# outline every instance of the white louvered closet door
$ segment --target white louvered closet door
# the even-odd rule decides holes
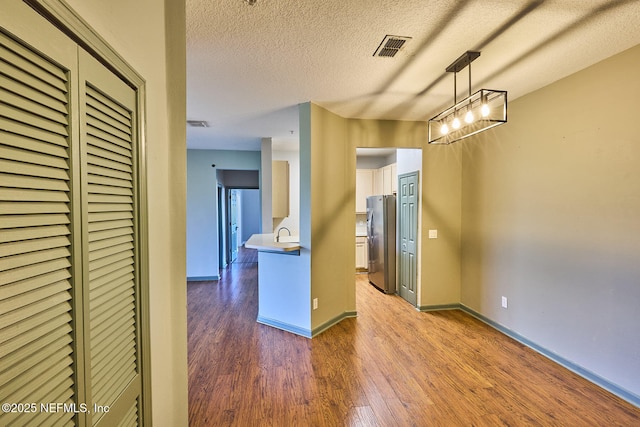
[[[72,309],[74,298],[72,274],[71,173],[70,167],[71,147],[69,106],[71,102],[69,70],[12,39],[0,31],[0,402],[15,404],[0,411],[0,425],[71,425],[75,415],[71,412],[45,413],[39,405],[46,402],[72,403],[76,401],[75,388]],[[64,60],[69,64],[75,63],[75,48],[71,45]],[[26,408],[25,403],[38,405]]]
[[[104,415],[99,412],[92,413],[92,424],[115,425],[110,415],[117,413],[130,417],[130,425],[136,425],[141,387],[139,372],[138,308],[139,304],[136,271],[135,233],[136,199],[135,188],[136,174],[135,161],[135,121],[136,93],[93,58],[81,51],[79,61],[81,112],[81,127],[83,199],[83,242],[86,270],[84,275],[85,317],[85,342],[89,344],[87,371],[89,402],[115,409]]]

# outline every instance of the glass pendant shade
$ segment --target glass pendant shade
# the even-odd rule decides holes
[[[507,122],[507,92],[498,90],[482,89],[466,98],[432,118],[428,121],[429,144],[449,144]],[[460,121],[463,113],[465,120]]]

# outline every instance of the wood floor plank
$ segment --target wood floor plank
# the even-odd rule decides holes
[[[640,410],[459,310],[420,313],[398,297],[383,294],[368,284],[365,274],[355,275],[358,317],[345,320],[311,340],[257,323],[257,265],[252,254],[240,251],[239,260],[224,270],[219,281],[188,283],[189,421],[192,426],[555,426],[623,426],[640,425]]]

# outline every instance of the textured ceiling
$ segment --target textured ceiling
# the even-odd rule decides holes
[[[187,128],[188,148],[258,150],[262,137],[272,137],[275,147],[284,147],[298,140],[298,103],[312,101],[343,117],[425,121],[453,102],[453,75],[443,70],[466,50],[479,50],[482,54],[472,65],[472,92],[480,88],[507,90],[510,101],[628,48],[640,43],[640,0],[268,0],[259,0],[252,6],[244,0],[187,0],[187,119],[208,121],[209,128]],[[385,35],[407,36],[412,38],[394,58],[372,56]],[[457,75],[459,98],[468,93],[468,76],[466,68]]]

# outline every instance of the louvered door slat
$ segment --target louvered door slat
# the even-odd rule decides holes
[[[111,245],[99,250],[93,251],[89,254],[90,265],[92,265],[94,261],[102,259],[106,259],[114,255],[120,254],[124,257],[129,256],[133,253],[134,246],[132,242],[129,242],[121,244],[115,245]],[[99,267],[99,264],[95,264],[96,267]]]
[[[110,346],[106,347],[107,351],[104,351],[95,358],[93,376],[97,382],[106,382],[113,373],[117,366],[121,361],[122,355],[127,353],[133,343],[135,343],[135,334],[132,326],[129,334],[116,337],[116,339],[110,342]],[[134,356],[131,352],[127,358]]]
[[[34,164],[36,165],[49,166],[53,168],[64,169],[68,169],[68,165],[65,158],[60,158],[47,154],[43,154],[21,149],[17,149],[13,147],[2,146],[0,149],[0,158],[7,160],[19,161],[21,162]]]
[[[105,231],[112,230],[120,230],[124,227],[133,227],[133,222],[132,218],[126,218],[119,219],[100,221],[91,224],[89,228],[91,232]],[[105,215],[113,215],[120,214],[123,216],[130,214],[130,212],[126,211],[120,212],[105,212],[95,213],[94,215],[104,214]]]
[[[100,204],[110,204],[117,205],[118,211],[131,211],[133,204],[133,198],[130,196],[123,196],[116,194],[109,194],[107,189],[103,189],[105,190],[98,193],[89,194],[89,202],[92,206]]]
[[[100,127],[95,126],[88,128],[88,137],[87,141],[99,145],[101,140],[103,141],[120,146],[124,148],[129,148],[129,144],[127,142],[126,135],[119,134],[113,134],[106,131]]]
[[[66,125],[61,124],[57,121],[52,121],[40,116],[38,112],[24,111],[18,108],[8,106],[2,102],[0,102],[0,116],[19,123],[23,123],[27,125],[36,127],[45,131],[65,136],[68,136]],[[2,100],[6,102],[10,100]]]
[[[30,317],[13,328],[4,328],[0,330],[0,357],[3,357],[19,349],[23,346],[40,339],[45,335],[65,324],[70,323],[72,316],[68,313],[72,310],[70,304],[59,304],[39,314]]]
[[[133,240],[132,236],[125,234],[126,235],[117,236],[100,240],[95,241],[90,243],[89,248],[90,257],[92,252],[112,245],[117,245],[126,242],[134,241]]]
[[[117,332],[122,331],[126,331],[134,325],[134,320],[128,317],[126,311],[130,309],[131,305],[126,304],[117,311],[109,311],[108,314],[112,316],[107,324],[99,324],[95,321],[94,324],[95,328],[93,332],[95,338],[91,344],[92,357],[95,357],[94,363],[101,358],[99,354],[109,351],[109,347],[103,344],[106,340]]]
[[[93,156],[95,155],[88,155],[88,163],[92,165],[123,172],[127,174],[132,173],[132,169],[129,165],[115,161],[107,159],[103,157]]]
[[[48,61],[42,61],[41,55],[25,46],[15,42],[5,34],[0,33],[0,45],[6,48],[6,51],[19,57],[30,64],[24,65],[26,62],[22,62],[22,68],[36,67],[48,73],[53,77],[65,82],[68,75],[58,66]],[[34,74],[40,74],[37,70]],[[21,66],[18,63],[17,66]]]
[[[69,186],[67,182],[63,180],[59,180],[47,179],[45,180],[30,176],[16,175],[0,173],[0,181],[5,189],[22,189],[45,190],[55,190],[63,192],[68,196]]]
[[[0,383],[6,383],[15,379],[15,378],[39,365],[43,362],[55,356],[59,348],[67,346],[73,341],[66,334],[64,337],[54,340],[42,347],[34,349],[27,357],[22,358],[19,362],[14,365],[15,370],[7,372],[0,376]],[[26,378],[25,374],[22,378]]]
[[[86,91],[88,101],[86,102],[93,108],[101,111],[113,119],[117,120],[125,126],[127,130],[124,132],[130,135],[132,134],[131,130],[132,126],[132,116],[130,110],[122,105],[113,102],[113,98],[105,94],[94,86],[88,85]],[[131,137],[127,137],[127,141],[131,140]]]
[[[89,185],[89,191],[93,194],[107,194],[120,195],[133,196],[133,192],[131,188],[127,188],[115,186],[102,185],[96,186],[98,185]]]
[[[61,236],[70,234],[69,229],[66,225],[50,225],[52,226],[32,227],[24,229],[20,228],[5,228],[0,231],[0,243],[11,242],[54,236]]]
[[[16,269],[24,267],[31,266],[34,268],[43,268],[47,271],[54,266],[52,265],[42,266],[41,263],[57,262],[59,266],[67,266],[67,262],[59,262],[60,259],[70,256],[69,248],[65,247],[61,247],[50,249],[31,252],[4,257],[3,261],[0,265],[0,271],[3,273],[12,274],[14,279],[20,276],[20,274],[13,275],[12,269]],[[62,269],[66,267],[59,267],[56,269]],[[30,274],[28,277],[32,277]]]
[[[48,383],[51,378],[59,371],[66,371],[72,374],[72,371],[67,361],[72,350],[69,345],[64,348],[69,354],[66,356],[60,352],[56,353],[55,358],[50,358],[47,366],[39,366],[32,372],[28,372],[30,381],[24,385],[26,387],[19,388],[13,393],[8,396],[2,398],[3,401],[18,402],[29,402],[34,388],[36,389]]]
[[[37,301],[28,306],[18,308],[4,314],[1,318],[3,322],[12,323],[18,323],[22,321],[27,321],[38,318],[40,319],[45,319],[47,315],[55,313],[55,309],[50,309],[51,304],[58,304],[57,308],[65,308],[64,302],[68,300],[66,293],[59,293],[52,295],[49,299],[44,301],[42,300]],[[40,314],[35,316],[31,315],[34,311]]]
[[[116,119],[113,115],[113,111],[109,109],[105,109],[102,111],[98,108],[96,108],[96,104],[94,103],[87,106],[87,115],[98,121],[103,123],[108,128],[112,128],[117,129],[121,135],[129,135],[122,138],[129,141],[131,132],[131,122],[125,123]],[[104,128],[104,125],[99,127]]]
[[[91,175],[95,175],[97,177],[90,177],[90,183],[99,183],[100,178],[104,177],[111,178],[115,178],[119,180],[127,181],[131,181],[131,173],[127,171],[122,171],[104,166],[100,166],[92,163],[88,165],[87,169]]]
[[[1,47],[0,49],[6,62],[7,75],[12,76],[23,76],[30,84],[45,93],[56,90],[63,94],[67,92],[66,81],[67,79],[65,73],[51,63],[43,62],[41,57],[28,49],[22,47],[18,44],[14,43],[3,35],[3,39],[7,39],[7,44]],[[60,94],[60,100],[65,100],[64,96]]]
[[[129,326],[130,329],[128,333],[119,335],[110,334],[106,334],[103,340],[93,349],[95,356],[94,364],[96,379],[99,380],[98,375],[99,377],[105,365],[104,361],[112,360],[112,353],[119,355],[122,354],[131,348],[131,343],[135,341],[135,337],[133,325],[129,320],[128,324],[126,321],[119,327]]]
[[[89,238],[89,243],[96,242],[105,239],[127,235],[130,236],[133,232],[133,228],[129,227],[130,228],[120,228],[113,230],[103,230],[99,231],[91,232]]]
[[[89,145],[88,149],[88,153],[94,156],[99,157],[121,163],[131,165],[131,153],[119,154],[121,153],[112,151],[112,147],[118,147],[112,144],[108,144],[106,149],[96,147],[98,146]],[[106,145],[106,143],[100,145]]]
[[[39,341],[33,342],[22,347],[20,351],[14,352],[4,358],[5,363],[10,364],[16,367],[16,369],[11,371],[7,371],[12,378],[15,375],[19,375],[23,370],[17,368],[23,364],[27,364],[27,366],[33,365],[24,361],[28,360],[31,356],[45,346],[49,346],[56,341],[60,344],[59,348],[71,343],[71,338],[68,325],[64,325],[53,330]]]
[[[115,280],[119,280],[120,277],[126,276],[130,274],[134,271],[133,264],[129,264],[123,266],[117,270],[93,279],[91,285],[91,289],[98,292],[103,292],[109,289],[109,287],[101,288],[105,284],[110,283]],[[105,289],[102,291],[98,289]]]
[[[131,147],[124,143],[119,144],[115,144],[110,142],[103,139],[98,139],[91,135],[87,135],[87,141],[89,145],[95,146],[99,146],[103,147],[109,151],[123,156],[131,156]]]
[[[118,187],[127,188],[132,188],[132,183],[127,179],[114,178],[105,176],[98,175],[94,173],[88,177],[88,183],[93,184]]]
[[[66,280],[71,277],[69,271],[65,269],[52,272],[45,274],[30,277],[26,280],[18,281],[0,287],[0,300],[8,298],[21,292],[27,292],[44,286],[48,286],[55,283]]]
[[[0,199],[8,202],[29,201],[36,201],[59,202],[67,203],[70,201],[68,194],[64,191],[54,192],[56,191],[40,190],[30,190],[22,188],[12,188],[0,187]]]
[[[52,96],[27,86],[20,82],[10,78],[4,75],[0,74],[0,85],[5,89],[14,93],[17,93],[27,98],[44,105],[48,105],[53,110],[62,113],[68,113],[66,101],[56,96]]]
[[[70,367],[61,371],[56,375],[50,378],[29,397],[29,401],[38,402],[59,402],[66,403],[70,402],[73,395],[73,383],[71,380],[73,372]],[[6,414],[6,419],[2,420],[9,425],[22,426],[33,425],[68,426],[74,426],[72,414],[61,411],[50,416],[46,412],[38,413],[14,413]]]
[[[68,399],[74,397],[72,331],[71,241],[70,237],[69,142],[70,123],[67,108],[69,101],[67,71],[0,32],[0,168],[0,241],[3,245],[0,249],[0,400],[4,402],[46,402],[62,396]],[[0,425],[36,425],[36,413],[13,414],[0,413]],[[72,420],[73,414],[57,414],[59,424],[63,425]]]
[[[68,158],[68,154],[65,146],[52,143],[51,142],[36,140],[31,137],[7,132],[0,130],[0,139],[2,139],[4,145],[16,148],[19,148],[39,153],[47,154],[61,158]]]
[[[16,94],[4,88],[0,87],[0,98],[3,102],[14,106],[20,109],[40,116],[45,119],[58,123],[65,127],[66,123],[67,111],[59,112],[32,100]]]
[[[66,203],[51,203],[47,201],[43,201],[35,203],[27,202],[20,202],[9,200],[4,203],[0,203],[0,209],[5,215],[14,214],[40,214],[63,213],[69,213],[69,208]]]
[[[109,304],[109,302],[119,297],[120,294],[128,295],[132,295],[131,283],[134,277],[131,273],[125,273],[125,274],[116,278],[112,279],[113,286],[96,287],[92,288],[92,298],[90,301],[90,308],[93,309],[97,307],[105,306]]]
[[[65,180],[68,178],[68,174],[67,170],[54,168],[10,160],[7,160],[0,158],[0,170],[6,173],[36,177],[48,178],[58,180]]]
[[[8,228],[6,229],[24,227],[37,227],[51,225],[69,224],[70,222],[69,217],[64,214],[50,214],[48,215],[3,215],[0,219],[0,229]]]

